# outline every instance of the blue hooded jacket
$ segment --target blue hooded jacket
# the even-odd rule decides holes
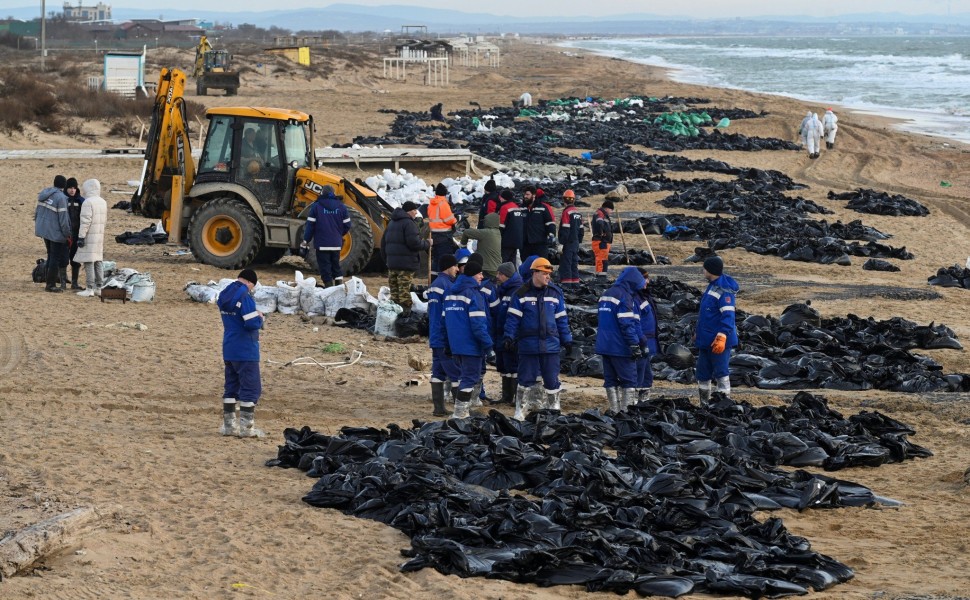
[[[651,355],[659,354],[659,345],[657,340],[658,328],[658,318],[654,301],[648,290],[645,288],[640,290],[637,297],[639,303],[640,346],[648,350]]]
[[[461,274],[456,279],[444,300],[444,322],[451,354],[467,356],[485,356],[493,347],[493,343],[488,331],[488,316],[484,297],[480,290],[480,284],[473,277]]]
[[[539,259],[538,255],[531,255],[524,260],[523,260],[518,270],[520,276],[523,282],[530,281],[532,276],[531,271],[531,265],[538,257]]]
[[[308,214],[304,234],[304,241],[308,242],[313,239],[315,249],[322,251],[340,251],[343,245],[343,237],[351,229],[351,222],[346,205],[333,192],[319,197],[311,206]]]
[[[737,346],[738,342],[735,317],[736,294],[739,289],[737,282],[727,275],[723,274],[708,285],[700,300],[698,319],[696,329],[696,347],[703,349],[709,349],[718,333],[723,333],[727,336],[726,347],[731,348]]]
[[[563,344],[572,344],[563,292],[552,283],[542,288],[534,288],[531,277],[512,296],[512,300],[508,309],[504,329],[504,337],[518,341],[518,354],[559,354]]]
[[[436,278],[428,289],[426,295],[428,303],[429,333],[429,346],[433,349],[446,347],[447,340],[443,318],[443,307],[444,301],[455,280],[449,275],[442,271]]]
[[[507,317],[507,313],[512,301],[512,296],[523,284],[522,277],[516,271],[513,276],[497,287],[498,304],[492,309],[492,325],[493,339],[501,339],[504,334],[504,330]]]
[[[234,281],[219,294],[217,302],[221,315],[224,327],[223,346],[223,359],[227,361],[259,361],[259,331],[263,324],[263,319],[260,315],[246,285],[239,281]]]
[[[640,346],[641,336],[640,326],[639,293],[645,283],[644,277],[636,267],[626,267],[611,287],[605,291],[598,304],[598,324],[595,348],[595,352],[602,355],[622,357],[632,357],[631,347]]]

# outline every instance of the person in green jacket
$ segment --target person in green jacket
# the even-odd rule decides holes
[[[460,241],[463,246],[470,240],[477,240],[476,252],[483,256],[483,271],[488,278],[494,278],[499,265],[502,263],[500,219],[498,213],[489,213],[484,220],[484,229],[466,229],[462,234]]]

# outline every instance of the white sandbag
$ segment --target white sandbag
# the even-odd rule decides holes
[[[324,315],[334,317],[338,311],[346,306],[347,292],[344,285],[337,285],[321,290],[323,302],[325,306]]]
[[[197,302],[204,303],[214,304],[220,291],[210,283],[209,285],[200,284],[191,280],[183,289],[191,299]]]
[[[283,314],[296,314],[300,309],[300,288],[296,283],[283,281],[277,281],[276,285],[277,291],[277,311]]]
[[[253,297],[257,310],[265,314],[276,312],[278,301],[278,288],[275,286],[266,286],[257,283],[253,291]]]
[[[381,286],[377,295],[378,307],[379,309],[380,303],[391,302],[391,297],[390,290],[388,286]]]
[[[378,299],[370,295],[364,282],[359,277],[352,277],[344,283],[347,293],[345,308],[362,308],[366,309],[372,314],[376,311],[378,304]]]
[[[412,291],[410,294],[412,301],[412,305],[411,310],[416,313],[423,314],[427,314],[428,310],[428,304],[420,299],[416,293]]]
[[[311,277],[298,281],[300,310],[308,316],[312,316],[325,314],[326,308],[324,300],[321,294],[324,290],[316,288],[316,279]]]
[[[385,336],[396,337],[395,328],[395,324],[399,314],[404,310],[399,304],[388,301],[378,303],[375,327],[375,334]]]
[[[138,273],[129,277],[126,281],[126,287],[129,291],[130,298],[132,302],[152,302],[155,296],[156,284],[149,273]]]

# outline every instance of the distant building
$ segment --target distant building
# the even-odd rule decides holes
[[[79,2],[77,6],[72,6],[69,2],[65,2],[63,8],[63,15],[66,21],[109,21],[112,19],[111,12],[111,6],[100,2],[95,6],[84,6]]]

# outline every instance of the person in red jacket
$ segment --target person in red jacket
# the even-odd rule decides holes
[[[609,254],[613,239],[611,215],[614,209],[614,203],[607,199],[595,213],[592,225],[592,246],[596,276],[606,276],[609,268]]]
[[[433,242],[432,251],[432,266],[431,279],[437,276],[437,266],[441,257],[446,254],[454,254],[458,248],[453,238],[457,221],[447,198],[448,192],[447,188],[442,182],[435,187],[435,196],[430,199],[427,214]]]
[[[562,251],[559,268],[560,283],[563,287],[572,286],[580,283],[579,272],[579,249],[584,237],[584,225],[582,215],[575,205],[575,192],[571,189],[567,189],[563,194],[563,199],[566,205],[561,217],[558,233],[558,241],[562,246]]]

